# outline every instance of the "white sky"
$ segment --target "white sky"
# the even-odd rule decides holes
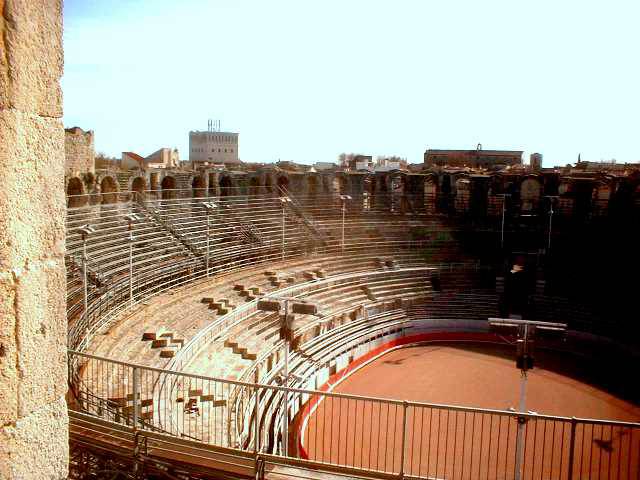
[[[145,156],[163,146],[178,147],[182,158],[188,158],[188,130],[205,129],[209,118],[222,120],[222,129],[240,132],[240,158],[252,162],[291,160],[302,163],[335,160],[340,152],[401,155],[413,163],[421,162],[425,148],[474,148],[478,142],[486,149],[517,149],[543,153],[545,167],[575,162],[580,152],[583,160],[639,161],[640,71],[640,1],[414,0],[228,1],[185,0],[65,0],[65,74],[63,80],[65,125],[95,130],[96,150],[119,157],[122,151],[135,151]]]

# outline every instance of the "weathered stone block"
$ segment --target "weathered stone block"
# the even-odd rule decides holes
[[[67,406],[64,398],[60,398],[55,401],[45,405],[18,421],[0,426],[0,478],[8,480],[17,480],[38,478],[45,479],[66,479],[68,474],[67,463],[69,452],[67,434],[62,434],[68,430]]]
[[[38,409],[44,403],[48,403],[65,395],[67,388],[65,296],[66,281],[63,263],[51,260],[43,263],[31,263],[16,275],[15,305],[16,317],[16,340],[18,347],[18,359],[16,367],[19,378],[18,395],[18,417],[25,416]]]
[[[0,110],[0,159],[0,178],[2,182],[0,195],[0,271],[24,266],[28,261],[52,257],[62,258],[65,250],[65,239],[64,223],[66,214],[64,192],[61,187],[64,183],[63,156],[64,135],[61,122],[55,119],[45,119],[12,110]]]
[[[1,272],[0,277],[0,425],[15,421],[17,417],[17,391],[19,380],[16,368],[16,354],[17,348],[15,338],[15,285],[12,272]]]
[[[62,27],[62,0],[31,1],[17,0],[4,0],[0,5],[3,14],[0,18],[0,59],[0,109],[12,108],[42,116],[58,118],[62,116],[62,96],[59,81],[63,72]]]

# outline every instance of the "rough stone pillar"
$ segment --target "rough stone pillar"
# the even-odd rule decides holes
[[[64,195],[64,131],[62,123],[62,102],[59,81],[63,69],[61,0],[0,0],[0,146],[0,479],[61,479],[67,476],[68,448],[68,419],[65,401],[66,385],[66,345],[64,239],[65,200]]]

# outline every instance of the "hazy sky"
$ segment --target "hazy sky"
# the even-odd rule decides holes
[[[426,148],[474,148],[478,142],[486,149],[515,149],[543,153],[545,167],[574,162],[581,151],[583,160],[640,161],[640,1],[415,0],[227,1],[183,0],[65,0],[65,73],[63,78],[65,125],[95,130],[97,150],[116,156],[129,149],[145,156],[163,146],[178,147],[182,158],[188,158],[188,131],[207,128],[207,119],[221,119],[223,129],[240,132],[240,156],[243,161],[267,162],[279,159],[301,162],[334,161],[340,152],[400,155],[417,164]]]

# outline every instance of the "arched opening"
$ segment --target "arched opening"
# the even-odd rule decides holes
[[[333,178],[333,189],[336,194],[341,195],[346,194],[347,191],[346,180],[343,176],[338,176]],[[365,181],[366,183],[366,178]]]
[[[273,183],[271,175],[266,175],[265,178],[265,189],[267,193],[272,193],[273,191]]]
[[[427,213],[435,213],[437,209],[436,208],[436,203],[438,195],[438,180],[436,176],[430,176],[425,179],[424,186],[424,199],[425,209]]]
[[[277,180],[277,184],[280,189],[288,190],[289,188],[289,181],[288,177],[284,176],[280,176]]]
[[[136,177],[133,181],[131,187],[131,191],[134,192],[134,200],[144,200],[146,187],[146,181],[144,177]]]
[[[210,197],[214,197],[218,195],[218,184],[215,173],[209,173],[208,193]]]
[[[199,198],[206,197],[207,190],[206,185],[205,178],[201,176],[196,176],[192,181],[192,197]]]
[[[319,189],[318,180],[317,176],[313,175],[307,177],[307,192],[309,196],[315,197],[318,193]]]
[[[118,188],[117,184],[113,177],[107,176],[102,179],[100,186],[101,187],[102,199],[102,203],[105,204],[116,203],[118,198],[117,199],[117,194]]]
[[[170,176],[165,176],[161,183],[162,195],[162,199],[171,199],[176,198],[176,189],[177,183],[175,178]]]
[[[220,191],[220,195],[223,196],[229,196],[233,195],[233,185],[230,177],[225,175],[225,176],[220,177],[219,183]]]
[[[87,202],[87,197],[84,193],[84,187],[82,182],[78,177],[74,177],[69,180],[67,187],[67,197],[68,195],[67,203],[69,208],[84,206]]]
[[[259,195],[261,192],[259,179],[258,177],[254,177],[249,180],[249,195]]]

